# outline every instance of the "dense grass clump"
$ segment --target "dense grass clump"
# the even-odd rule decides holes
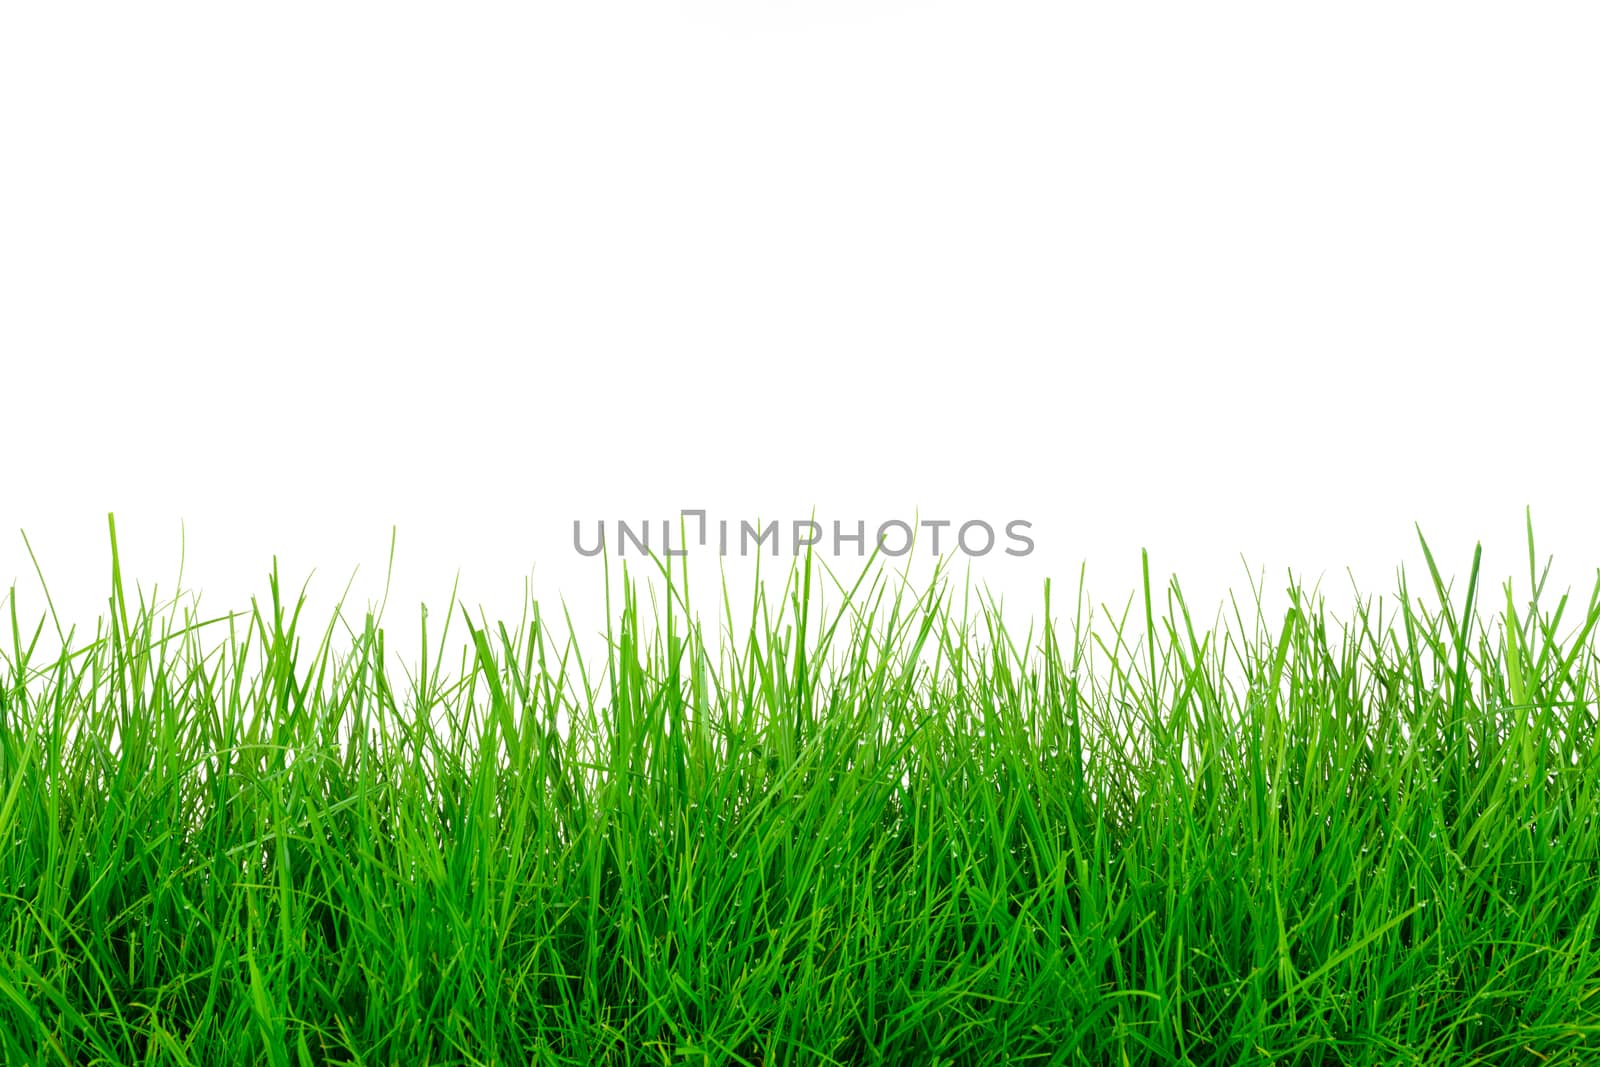
[[[585,660],[535,606],[513,627],[451,609],[416,655],[399,660],[375,617],[311,626],[273,575],[269,599],[217,620],[130,596],[115,565],[109,613],[91,638],[54,623],[20,624],[14,592],[0,688],[0,1063],[19,1064],[497,1064],[1579,1064],[1600,1062],[1596,594],[1582,608],[1532,588],[1450,587],[1427,556],[1427,596],[1406,587],[1335,616],[1315,591],[1292,585],[1285,616],[1262,619],[1260,593],[1197,625],[1176,586],[1146,588],[1121,611],[1049,603],[1037,629],[1008,629],[997,608],[939,580],[917,594],[874,567],[849,589],[802,559],[782,596],[696,623],[669,571],[657,573],[658,606],[641,610],[638,584],[619,579],[604,654]]]

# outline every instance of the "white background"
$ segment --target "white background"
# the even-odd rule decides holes
[[[1039,550],[1026,560],[990,559],[974,572],[1033,611],[1044,576],[1071,585],[1087,559],[1092,590],[1116,602],[1136,587],[1141,546],[1211,605],[1252,566],[1319,576],[1340,602],[1352,567],[1364,589],[1389,590],[1397,564],[1419,567],[1413,521],[1460,577],[1481,538],[1491,579],[1526,573],[1522,508],[1585,597],[1600,555],[1600,507],[1592,484],[1600,325],[1600,9],[1591,4],[1180,4],[832,3],[346,4],[5,5],[0,35],[0,583],[16,582],[24,618],[44,608],[18,529],[27,529],[63,615],[91,628],[107,588],[105,512],[116,511],[129,572],[171,586],[185,529],[188,584],[219,610],[263,591],[271,558],[330,598],[358,565],[357,604],[379,595],[392,525],[400,527],[394,612],[446,597],[459,570],[463,597],[495,614],[516,609],[530,568],[537,594],[596,604],[600,567],[571,551],[572,519],[660,518],[692,506],[729,518],[1029,518]]]

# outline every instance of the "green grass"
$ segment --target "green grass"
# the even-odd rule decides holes
[[[678,598],[682,574],[657,570],[649,587],[611,576],[605,654],[584,659],[536,604],[513,626],[451,610],[424,617],[422,646],[398,654],[370,613],[312,621],[274,573],[262,601],[221,619],[128,593],[113,532],[113,595],[93,635],[21,613],[13,589],[0,690],[0,1063],[11,1064],[993,1064],[1582,1064],[1600,1062],[1596,596],[1572,601],[1545,590],[1529,533],[1528,584],[1446,583],[1432,558],[1394,593],[1327,606],[1317,591],[1293,585],[1282,617],[1255,588],[1206,623],[1192,616],[1176,583],[1146,586],[1122,608],[1044,601],[1045,624],[1010,629],[995,606],[939,578],[920,594],[874,566],[856,583],[802,558],[781,597],[720,604],[703,627]]]

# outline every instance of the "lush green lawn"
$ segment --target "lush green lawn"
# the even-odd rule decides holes
[[[1405,591],[1329,605],[1300,588],[1286,617],[1259,621],[1254,590],[1211,622],[1191,617],[1176,586],[1151,586],[1110,611],[1057,596],[1053,625],[1021,630],[959,586],[911,594],[874,568],[844,606],[832,575],[802,559],[784,597],[712,609],[702,631],[654,573],[656,601],[612,575],[609,654],[584,661],[536,609],[514,626],[436,610],[421,649],[390,649],[372,618],[308,619],[279,585],[240,616],[209,622],[143,603],[117,573],[108,616],[92,633],[11,609],[0,688],[0,1063],[9,1064],[903,1064],[1600,1063],[1600,984],[1596,728],[1600,599],[1564,601],[1541,588],[1530,536],[1530,574],[1512,584],[1443,581],[1430,563]]]

